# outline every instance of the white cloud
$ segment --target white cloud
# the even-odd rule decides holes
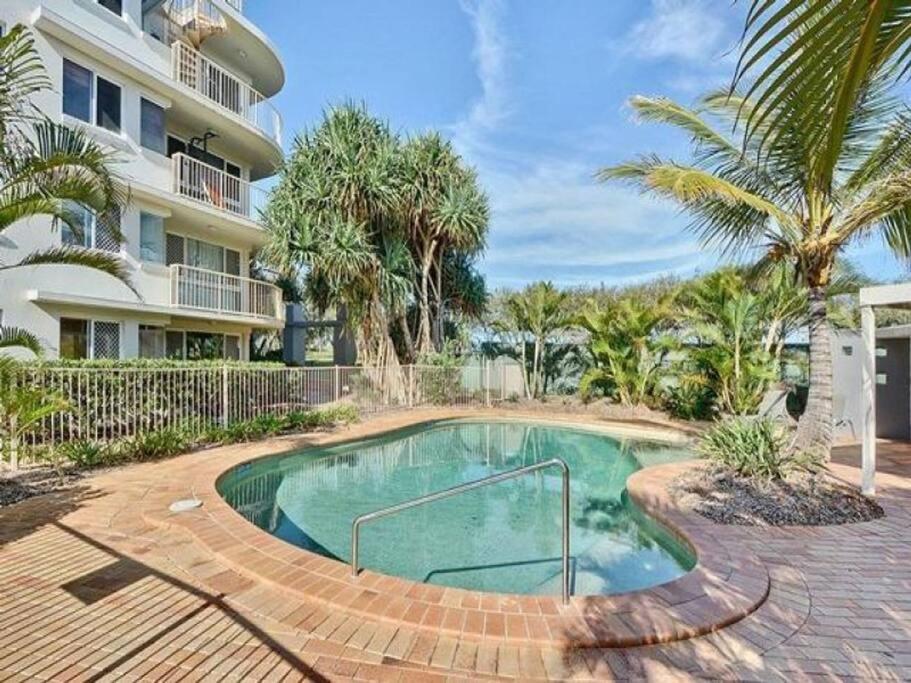
[[[508,42],[503,32],[504,0],[463,0],[462,7],[471,23],[474,36],[473,58],[481,91],[464,117],[451,127],[454,144],[467,160],[477,167],[481,182],[491,198],[492,217],[489,247],[482,265],[492,286],[515,286],[544,277],[564,285],[591,282],[626,283],[660,275],[689,273],[713,258],[699,250],[694,237],[683,230],[686,222],[671,205],[618,186],[598,184],[593,178],[594,168],[589,159],[609,131],[602,126],[574,132],[573,139],[563,146],[566,155],[547,157],[538,152],[524,152],[497,143],[512,114]],[[681,4],[655,0],[656,7]]]
[[[481,86],[481,95],[472,105],[466,117],[454,126],[456,143],[469,148],[479,143],[479,138],[499,125],[509,115],[506,72],[507,49],[505,38],[499,26],[504,8],[501,0],[462,0],[461,7],[469,17],[474,35],[473,59],[476,65],[476,73]]]
[[[678,59],[694,62],[712,62],[721,56],[727,35],[727,27],[718,10],[717,3],[704,0],[652,0],[650,15],[634,25],[625,40],[625,50],[645,59]]]

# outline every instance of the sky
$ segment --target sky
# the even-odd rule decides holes
[[[277,45],[286,67],[286,86],[275,99],[284,119],[286,138],[318,124],[326,107],[348,100],[360,101],[404,136],[434,129],[451,138],[458,151],[475,168],[491,202],[489,242],[480,264],[491,288],[517,288],[543,278],[561,286],[630,284],[663,275],[685,276],[709,270],[720,262],[719,255],[701,248],[674,205],[625,186],[600,184],[593,178],[598,168],[651,153],[687,161],[687,139],[670,128],[635,122],[626,103],[633,94],[664,95],[689,105],[702,93],[727,84],[733,71],[746,3],[725,0],[401,0],[272,0],[246,3],[245,12]],[[852,249],[848,256],[870,275],[883,280],[899,278],[905,271],[876,240]]]

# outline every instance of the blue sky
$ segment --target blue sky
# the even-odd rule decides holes
[[[705,90],[725,84],[732,71],[745,2],[733,4],[727,0],[390,0],[272,0],[247,3],[246,12],[277,44],[287,67],[287,84],[277,99],[289,135],[317,124],[325,106],[349,99],[364,100],[371,111],[405,134],[436,128],[452,138],[462,155],[477,168],[492,205],[491,230],[482,268],[492,287],[517,287],[534,280],[549,279],[561,285],[630,283],[663,274],[686,275],[714,267],[718,256],[701,250],[673,205],[642,196],[627,187],[597,185],[592,174],[601,166],[651,152],[686,160],[686,139],[666,128],[634,123],[625,103],[632,94],[663,95],[688,103]],[[884,279],[899,277],[902,270],[877,242],[869,242],[849,254],[866,272]]]

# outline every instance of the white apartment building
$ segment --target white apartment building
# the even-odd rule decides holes
[[[84,215],[84,238],[67,229],[53,229],[49,219],[24,221],[0,235],[0,261],[12,264],[36,249],[78,242],[90,248],[116,252],[129,268],[139,295],[109,276],[83,268],[51,266],[14,269],[0,274],[0,324],[26,328],[39,336],[50,358],[247,358],[251,333],[256,329],[284,327],[284,313],[280,291],[270,284],[249,279],[250,256],[267,240],[258,218],[266,193],[251,183],[273,174],[282,160],[280,116],[269,100],[284,86],[284,69],[274,44],[243,15],[242,0],[1,0],[0,31],[19,23],[30,25],[53,88],[36,99],[36,105],[51,118],[82,129],[118,154],[117,172],[129,187],[129,204],[121,217]],[[119,220],[125,242],[118,246],[106,233],[107,220]]]

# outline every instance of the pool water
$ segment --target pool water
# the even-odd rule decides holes
[[[664,528],[640,512],[625,496],[626,478],[644,466],[692,457],[683,447],[638,440],[617,439],[597,431],[513,421],[460,421],[442,423],[394,432],[379,438],[263,459],[234,468],[220,479],[217,488],[226,501],[249,521],[273,535],[302,548],[346,562],[350,561],[351,523],[356,516],[426,494],[554,457],[563,458],[571,470],[571,586],[575,595],[615,594],[665,583],[687,572],[696,562],[690,551]],[[417,581],[483,591],[535,594],[560,594],[561,577],[561,469],[552,468],[418,507],[363,525],[360,534],[361,567]]]

